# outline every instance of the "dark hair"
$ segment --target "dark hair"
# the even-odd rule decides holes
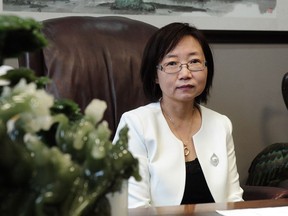
[[[161,28],[153,34],[147,43],[143,54],[141,67],[140,72],[143,85],[144,92],[146,96],[151,102],[155,102],[159,100],[162,96],[162,92],[160,88],[159,84],[156,83],[157,71],[156,66],[161,62],[165,55],[175,48],[179,41],[185,36],[190,35],[197,40],[200,44],[204,53],[207,64],[208,73],[207,78],[206,85],[204,91],[200,95],[196,97],[195,102],[198,103],[205,103],[207,102],[210,89],[212,87],[212,83],[214,72],[214,64],[213,59],[212,52],[208,43],[205,37],[201,31],[194,27],[186,23],[171,23]]]

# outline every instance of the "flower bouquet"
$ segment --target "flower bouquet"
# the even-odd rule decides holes
[[[25,68],[14,69],[2,65],[5,58],[19,55],[25,51],[31,51],[46,45],[46,39],[40,34],[41,24],[31,19],[25,19],[13,16],[0,16],[0,74],[0,135],[0,215],[27,215],[31,216],[53,215],[70,216],[111,215],[111,207],[107,195],[121,190],[123,182],[132,176],[139,181],[138,160],[128,151],[128,128],[124,126],[119,135],[119,140],[113,145],[110,140],[111,133],[106,122],[102,120],[106,106],[106,102],[95,99],[89,104],[82,114],[78,105],[67,99],[57,100],[42,88],[50,81],[47,77],[36,77],[33,71]],[[25,48],[17,41],[17,37],[26,38]]]

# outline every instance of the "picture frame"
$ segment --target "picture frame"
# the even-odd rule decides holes
[[[1,14],[16,14],[22,16],[30,16],[33,18],[41,20],[63,16],[125,16],[155,25],[156,27],[160,27],[171,22],[186,22],[194,25],[203,31],[210,43],[237,43],[260,44],[288,44],[288,27],[286,23],[288,19],[286,8],[288,8],[288,0],[273,0],[276,6],[273,10],[273,16],[259,16],[242,14],[230,17],[216,17],[197,15],[190,16],[185,13],[184,14],[179,13],[175,15],[149,15],[149,12],[147,15],[139,14],[141,15],[125,14],[121,13],[117,14],[100,14],[66,13],[27,12],[20,11],[16,12],[10,11],[3,11],[3,0],[0,0],[0,8]],[[242,2],[248,3],[252,0],[244,0]],[[264,2],[270,0],[257,0]],[[221,2],[221,0],[213,0],[217,1]]]
[[[239,30],[203,30],[204,33],[210,43],[218,43],[223,44],[227,43],[246,44],[288,44],[288,31],[271,31],[265,30],[267,31]]]

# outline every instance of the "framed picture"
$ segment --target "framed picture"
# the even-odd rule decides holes
[[[209,41],[213,43],[288,43],[288,25],[286,25],[288,18],[288,14],[286,10],[288,7],[288,0],[187,0],[86,0],[40,0],[36,1],[20,0],[0,0],[2,13],[16,13],[17,15],[32,16],[33,18],[41,20],[63,16],[124,16],[146,22],[156,26],[160,27],[171,22],[187,22],[192,24],[204,31]]]
[[[236,30],[203,30],[206,36],[210,43],[236,43],[257,44],[287,44],[288,42],[288,31],[260,31],[248,30],[244,31]]]

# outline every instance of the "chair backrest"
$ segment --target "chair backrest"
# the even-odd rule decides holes
[[[288,110],[288,72],[284,74],[282,81],[282,93],[285,104]]]
[[[41,50],[33,53],[27,53],[23,56],[19,58],[19,66],[24,66],[30,68],[35,71],[38,76],[48,76],[53,82],[47,87],[47,91],[51,93],[57,98],[66,98],[74,100],[79,105],[82,110],[95,98],[105,100],[108,107],[103,118],[108,121],[113,136],[123,112],[135,108],[148,102],[143,93],[139,72],[143,50],[148,38],[158,29],[151,25],[140,21],[118,16],[90,17],[82,17],[72,16],[70,17],[56,18],[43,21],[43,32],[49,42],[48,46]]]

